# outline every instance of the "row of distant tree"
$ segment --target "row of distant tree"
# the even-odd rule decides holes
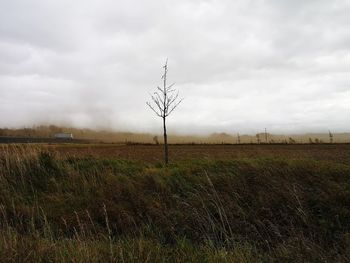
[[[265,133],[261,134],[256,134],[256,143],[261,144],[267,143],[271,144],[278,143],[292,144],[301,143],[306,143],[302,141],[296,141],[298,140],[291,138],[293,137],[286,138],[282,140],[276,140],[268,138],[271,136],[265,131]],[[325,141],[319,138],[313,138],[309,137],[308,139],[308,143],[312,144],[329,143],[334,143],[334,136],[329,130],[328,137],[329,135],[329,140],[327,141]],[[241,143],[240,136],[238,133],[237,138],[237,143],[239,144]],[[262,140],[261,138],[263,137],[264,139]]]
[[[89,139],[107,142],[150,143],[159,144],[163,144],[163,138],[149,134],[140,134],[124,132],[102,131],[96,131],[88,129],[79,129],[67,127],[63,127],[52,125],[42,125],[29,128],[20,128],[16,129],[4,128],[0,128],[0,136],[36,137],[51,137],[55,134],[64,132],[73,133],[75,138],[80,139]],[[280,143],[287,144],[308,143],[312,144],[331,143],[335,142],[334,134],[330,133],[326,137],[324,133],[318,137],[317,135],[310,137],[300,135],[296,137],[285,137],[266,133],[259,133],[254,136],[242,135],[238,134],[235,136],[224,133],[221,133],[208,136],[172,136],[170,143],[182,143],[205,144],[209,143],[240,144],[276,144]],[[338,141],[343,142],[347,141],[344,136],[339,135]]]

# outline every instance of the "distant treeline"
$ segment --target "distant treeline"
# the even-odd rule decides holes
[[[0,136],[0,144],[8,144],[12,143],[16,144],[31,143],[80,143],[78,144],[85,143],[92,143],[95,141],[79,139],[59,138],[47,137],[17,136]]]
[[[350,133],[334,133],[331,138],[329,133],[311,134],[283,135],[279,135],[262,132],[254,135],[240,135],[236,133],[229,134],[227,133],[215,133],[206,136],[192,135],[182,135],[170,134],[169,139],[169,143],[176,144],[260,144],[287,144],[310,143],[316,144],[323,143],[346,143],[350,142]],[[162,136],[148,133],[141,133],[123,132],[103,130],[81,129],[69,127],[63,127],[52,125],[42,125],[29,128],[19,128],[15,129],[9,128],[0,128],[0,136],[32,137],[53,138],[55,133],[72,133],[75,139],[91,140],[108,143],[138,143],[155,144],[162,143]]]

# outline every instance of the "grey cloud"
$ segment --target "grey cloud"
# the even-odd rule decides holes
[[[77,1],[12,0],[0,2],[0,98],[1,126],[16,126],[46,123],[140,131],[159,131],[159,122],[145,106],[148,95],[160,82],[161,71],[165,58],[169,58],[169,81],[174,81],[185,101],[169,120],[170,131],[203,133],[218,131],[234,132],[239,131],[252,133],[267,126],[279,132],[318,131],[333,129],[344,131],[350,129],[347,119],[350,96],[350,33],[348,29],[350,5],[346,0],[324,1],[289,1],[285,0],[247,1],[212,0],[178,1],[129,1],[95,0]]]

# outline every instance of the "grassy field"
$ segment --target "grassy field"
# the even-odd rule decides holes
[[[350,144],[300,144],[293,145],[275,144],[259,145],[255,144],[233,145],[208,145],[171,145],[169,153],[171,162],[175,162],[200,159],[211,160],[227,160],[249,158],[270,158],[307,159],[349,163],[350,159]],[[79,145],[63,144],[58,145],[52,145],[44,146],[46,150],[58,152],[64,156],[77,156],[75,157],[90,156],[96,158],[120,159],[154,164],[163,162],[163,149],[162,145],[127,145],[105,144],[83,144]]]
[[[162,146],[140,145],[63,145],[0,145],[0,262],[350,262],[350,144],[332,145],[171,145],[170,150],[171,165],[162,167]]]

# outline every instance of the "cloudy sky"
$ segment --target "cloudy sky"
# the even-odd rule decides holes
[[[337,132],[350,131],[350,0],[181,0],[74,0],[0,0],[0,127],[23,127],[46,123],[62,125],[143,132],[155,132],[161,129],[160,120],[155,117],[145,104],[149,95],[161,82],[162,66],[167,57],[169,61],[169,81],[174,82],[185,100],[169,119],[169,128],[172,132],[189,133],[229,132],[254,133],[266,128],[273,133],[326,132],[330,130]]]

